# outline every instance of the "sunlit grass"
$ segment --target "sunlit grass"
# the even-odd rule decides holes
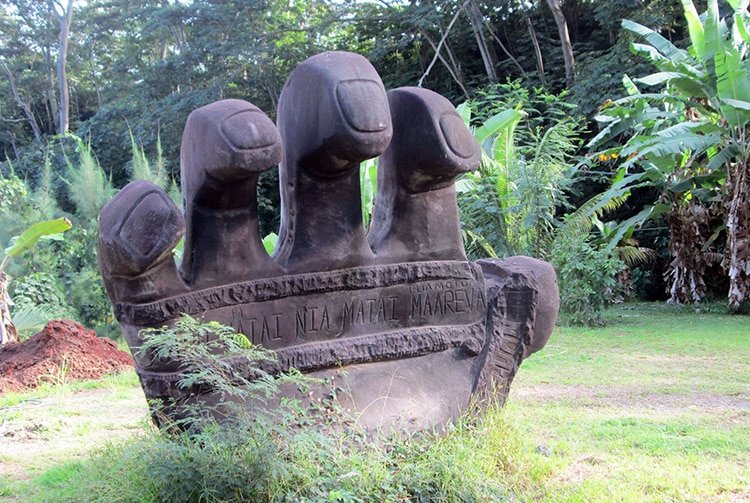
[[[0,395],[0,410],[17,405],[23,402],[29,402],[51,396],[58,396],[68,394],[87,389],[107,389],[115,393],[122,392],[129,393],[134,386],[139,386],[138,377],[134,371],[130,370],[108,375],[98,380],[76,381],[67,382],[64,378],[54,382],[44,381],[38,387],[26,392],[7,392]]]
[[[747,317],[702,312],[675,306],[644,304],[617,306],[607,313],[611,321],[607,327],[596,329],[558,328],[547,347],[525,362],[513,386],[506,411],[527,425],[526,436],[533,443],[546,446],[561,469],[547,480],[543,501],[659,502],[750,501],[750,323]]]

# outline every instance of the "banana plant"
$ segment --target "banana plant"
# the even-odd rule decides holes
[[[515,149],[514,132],[519,123],[526,115],[522,110],[508,109],[492,116],[479,127],[473,129],[472,133],[482,148],[482,156],[479,168],[476,172],[466,174],[456,182],[456,190],[458,194],[464,240],[468,255],[473,258],[506,256],[515,254],[508,233],[511,215],[505,209],[510,205],[514,186],[511,173],[513,163],[515,163]],[[471,121],[472,107],[465,103],[456,108],[468,126]]]
[[[12,320],[9,309],[11,302],[7,290],[8,278],[4,271],[11,259],[20,255],[36,245],[41,238],[60,234],[73,227],[71,223],[66,217],[47,221],[39,222],[29,227],[19,236],[12,238],[9,245],[4,251],[4,256],[0,264],[0,349],[8,342],[19,342],[18,332]]]
[[[631,50],[654,64],[659,71],[632,81],[626,77],[624,82],[629,95],[623,99],[605,103],[597,117],[604,127],[588,146],[593,150],[600,149],[589,158],[611,160],[628,173],[628,182],[632,187],[650,183],[662,189],[665,201],[675,208],[720,198],[727,243],[724,263],[730,280],[729,303],[734,309],[750,299],[750,231],[742,224],[750,219],[750,143],[747,138],[750,121],[750,61],[747,56],[750,45],[750,16],[747,11],[749,0],[727,0],[734,10],[731,23],[721,18],[717,0],[709,0],[705,14],[699,15],[692,0],[681,0],[691,42],[687,50],[679,48],[655,31],[632,21],[624,20],[621,25],[646,43],[631,43]],[[662,87],[659,93],[641,93],[638,85]],[[606,149],[611,142],[620,140],[624,134],[626,141]],[[674,278],[687,278],[695,275],[678,273]],[[679,243],[682,237],[673,234],[672,239]],[[677,285],[672,285],[671,291],[682,291]]]

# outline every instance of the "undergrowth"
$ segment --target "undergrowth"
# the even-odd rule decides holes
[[[558,326],[546,347],[526,361],[514,381],[511,397],[503,409],[491,408],[479,418],[459,422],[442,435],[424,433],[378,438],[376,443],[352,425],[335,400],[325,404],[286,403],[277,417],[239,413],[240,421],[218,424],[208,420],[192,432],[172,433],[149,426],[139,428],[140,436],[101,447],[88,459],[63,455],[58,464],[27,480],[0,476],[0,501],[27,502],[97,501],[102,502],[231,501],[287,502],[468,502],[479,501],[568,503],[693,502],[733,503],[750,500],[750,408],[749,329],[745,317],[720,314],[712,309],[655,304],[623,304],[606,310],[607,327],[577,328]],[[4,406],[9,425],[18,408],[0,400],[0,410]],[[266,388],[253,393],[265,400]],[[291,375],[289,383],[306,386]],[[61,455],[51,446],[48,457]],[[129,377],[132,392],[135,378]]]

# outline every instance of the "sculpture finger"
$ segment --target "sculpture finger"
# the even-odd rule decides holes
[[[130,183],[105,205],[101,212],[98,245],[98,255],[99,267],[108,293],[113,302],[146,302],[186,291],[186,287],[178,275],[172,252],[185,232],[185,222],[178,208],[163,190],[154,184],[141,180]]]
[[[460,229],[454,184],[457,177],[478,167],[481,159],[481,150],[452,104],[445,98],[429,90],[420,88],[399,88],[389,92],[388,97],[394,126],[394,139],[378,162],[378,193],[373,214],[373,221],[368,240],[380,262],[391,263],[401,261],[437,260],[466,260]]]
[[[237,281],[278,275],[281,271],[270,258],[263,247],[259,231],[257,209],[257,185],[260,174],[277,166],[281,159],[282,146],[278,132],[270,119],[254,105],[240,100],[223,100],[195,110],[188,118],[183,135],[181,150],[181,166],[182,186],[187,224],[185,251],[180,268],[183,277],[194,289]]]
[[[374,257],[367,243],[361,215],[359,165],[361,161],[378,156],[390,142],[392,130],[385,89],[376,71],[364,57],[352,53],[328,52],[312,57],[300,64],[290,76],[279,99],[278,125],[286,148],[281,170],[282,211],[279,244],[274,256],[278,263],[291,272],[337,269],[371,263]]]

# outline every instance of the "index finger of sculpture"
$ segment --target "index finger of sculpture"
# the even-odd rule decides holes
[[[260,173],[276,167],[281,160],[282,148],[280,136],[272,121],[256,106],[242,100],[230,99],[213,103],[200,108],[191,113],[185,125],[181,149],[181,170],[183,194],[188,204],[193,202],[203,206],[227,209],[246,206],[250,195],[255,193],[257,178]]]
[[[282,150],[280,135],[271,120],[255,106],[245,101],[232,99],[220,101],[197,109],[188,118],[183,135],[181,150],[181,165],[182,187],[187,223],[185,250],[180,268],[183,277],[193,288],[199,288],[260,277],[268,277],[280,273],[280,269],[273,263],[263,247],[259,231],[257,209],[257,184],[260,173],[276,167],[281,160]]]

